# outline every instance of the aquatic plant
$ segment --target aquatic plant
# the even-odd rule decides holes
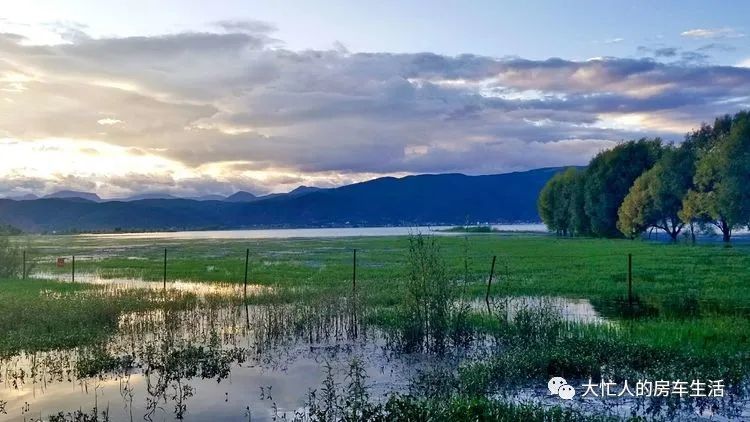
[[[439,352],[444,350],[450,324],[451,310],[455,296],[455,288],[450,279],[441,256],[439,245],[434,237],[417,234],[409,237],[408,276],[405,282],[405,296],[400,308],[400,313],[403,320],[401,328],[404,347],[408,350],[421,350]]]

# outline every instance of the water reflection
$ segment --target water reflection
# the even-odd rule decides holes
[[[79,235],[80,237],[130,239],[259,239],[310,238],[352,237],[369,236],[402,236],[417,232],[450,235],[457,233],[448,233],[439,231],[451,228],[447,226],[440,226],[426,227],[366,227],[332,228],[278,229],[229,230],[209,231],[150,232],[146,233],[89,234]],[[504,224],[492,225],[492,228],[502,231],[513,232],[531,232],[548,233],[547,227],[542,224]]]
[[[236,283],[208,282],[177,280],[171,280],[166,283],[155,281],[147,281],[136,278],[105,278],[96,273],[83,273],[76,275],[75,283],[83,283],[101,287],[102,289],[91,290],[94,292],[115,294],[119,292],[134,290],[161,291],[165,289],[169,292],[175,292],[193,294],[200,296],[218,295],[239,297],[245,294],[252,295],[270,294],[275,291],[275,287],[253,283],[247,285]],[[35,272],[30,278],[59,281],[64,283],[72,282],[69,275],[49,272]]]
[[[344,383],[350,362],[355,356],[363,362],[371,397],[378,398],[388,393],[414,391],[413,381],[421,374],[443,368],[449,373],[468,361],[490,359],[504,350],[495,338],[477,336],[470,349],[445,356],[400,353],[388,333],[362,323],[368,309],[348,296],[294,304],[228,305],[226,301],[198,300],[187,309],[155,309],[121,314],[117,323],[117,330],[107,341],[97,345],[66,350],[19,354],[0,361],[0,421],[47,419],[48,415],[84,413],[106,414],[111,420],[270,420],[285,416],[289,418],[304,410],[308,389],[320,386],[325,376],[323,368],[330,363],[338,383]],[[517,297],[493,300],[490,309],[493,315],[511,322],[528,310],[542,310],[571,323],[607,323],[587,300],[552,297]],[[520,389],[511,400],[539,400],[548,405],[558,405],[543,391]],[[593,413],[612,410],[610,404],[582,401],[572,404]],[[618,401],[616,413],[631,412],[638,403]],[[185,291],[201,293],[202,283],[185,283]],[[486,302],[471,302],[471,308],[478,313],[486,313]]]
[[[318,385],[322,379],[321,364],[326,361],[342,372],[352,356],[361,356],[368,364],[366,369],[375,383],[389,390],[405,384],[408,370],[386,371],[386,367],[392,367],[392,357],[384,350],[377,334],[365,329],[353,330],[346,299],[327,304],[328,311],[299,306],[271,305],[219,307],[198,306],[189,310],[157,310],[125,314],[119,320],[117,333],[105,344],[93,347],[18,355],[0,362],[3,398],[7,414],[0,414],[0,420],[42,418],[60,411],[64,413],[90,409],[106,410],[113,420],[207,419],[236,420],[244,418],[249,407],[253,420],[268,420],[275,414],[292,413],[303,406],[308,388]]]
[[[440,367],[455,368],[464,358],[490,356],[496,345],[490,338],[477,338],[475,345],[462,356],[429,356],[395,351],[389,334],[360,323],[363,308],[348,297],[314,303],[225,306],[202,300],[189,309],[162,309],[125,313],[118,319],[117,332],[105,343],[97,346],[19,355],[0,361],[6,415],[0,415],[0,421],[7,420],[41,418],[60,412],[72,414],[78,410],[106,413],[112,420],[152,420],[175,419],[200,420],[238,420],[251,416],[253,420],[270,420],[281,415],[292,416],[303,408],[309,389],[320,385],[324,376],[322,369],[327,363],[332,366],[339,382],[343,382],[349,363],[355,356],[364,362],[372,397],[381,397],[387,393],[409,390],[410,380],[424,371]],[[534,297],[508,301],[506,309],[512,315],[524,306],[547,306],[551,303],[575,305],[576,316],[595,315],[591,304],[550,300],[535,302]]]
[[[523,311],[535,310],[553,313],[555,317],[559,317],[564,321],[575,323],[594,324],[602,324],[607,322],[594,307],[588,299],[572,298],[549,296],[514,296],[502,298],[490,298],[489,307],[490,312],[511,322],[515,320],[516,316]],[[471,302],[471,308],[478,312],[487,311],[488,305],[484,299],[478,299]]]

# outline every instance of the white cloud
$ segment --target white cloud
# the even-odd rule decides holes
[[[113,125],[118,124],[123,122],[119,119],[109,118],[98,119],[97,122],[98,124],[107,126],[108,125]]]
[[[691,38],[702,39],[731,38],[740,38],[745,36],[745,34],[733,28],[716,28],[712,29],[700,28],[683,31],[680,35]]]
[[[738,63],[737,66],[740,67],[750,68],[750,58],[748,58]]]

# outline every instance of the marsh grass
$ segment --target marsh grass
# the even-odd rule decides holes
[[[404,299],[399,309],[399,314],[403,321],[401,327],[404,346],[407,350],[421,350],[441,352],[445,349],[455,292],[441,256],[439,246],[434,237],[417,234],[409,237],[409,251],[408,276],[404,288]]]
[[[1,280],[0,285],[0,330],[3,334],[0,338],[0,356],[8,356],[23,350],[45,350],[74,347],[80,344],[93,343],[106,337],[115,327],[121,307],[116,302],[108,299],[99,300],[82,298],[78,293],[85,290],[85,286],[63,285],[52,282],[9,280]]]

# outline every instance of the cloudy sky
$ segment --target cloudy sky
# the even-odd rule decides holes
[[[44,194],[61,189],[94,191],[107,198],[145,192],[168,192],[179,195],[228,194],[241,189],[259,193],[287,191],[301,184],[328,187],[389,175],[448,172],[488,174],[586,162],[594,153],[623,139],[654,135],[679,142],[686,132],[717,115],[750,107],[750,2],[481,1],[380,1],[376,2],[318,1],[87,1],[0,1],[0,195]]]

